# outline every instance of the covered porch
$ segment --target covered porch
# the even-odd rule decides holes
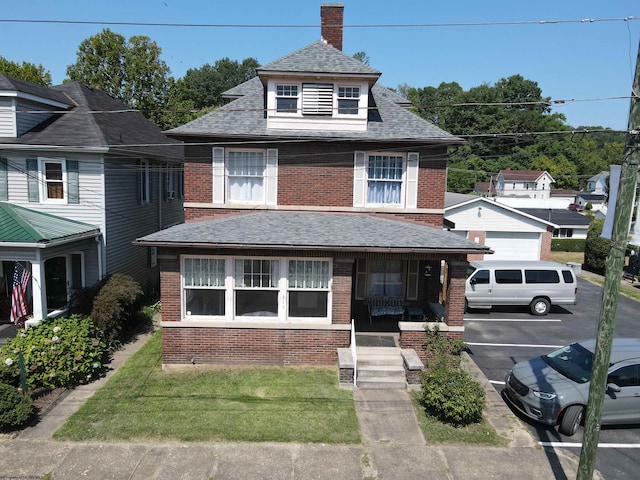
[[[64,309],[73,291],[95,282],[102,276],[102,239],[99,227],[40,212],[8,203],[0,203],[0,288],[0,323],[10,322],[11,295],[14,279],[14,272],[18,263],[27,272],[29,279],[26,289],[27,321],[33,323],[49,317],[59,315]]]

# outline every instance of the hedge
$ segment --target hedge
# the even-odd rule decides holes
[[[553,238],[551,245],[551,251],[570,252],[584,252],[586,245],[586,238]]]

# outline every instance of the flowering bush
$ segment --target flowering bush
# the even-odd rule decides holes
[[[0,377],[6,380],[7,375],[13,377],[9,383],[16,385],[19,377],[18,360],[20,352],[23,355],[29,391],[39,387],[52,388],[88,382],[99,373],[107,355],[107,347],[101,331],[96,328],[90,318],[74,315],[67,318],[60,318],[43,322],[39,326],[20,331],[17,336],[0,350]]]

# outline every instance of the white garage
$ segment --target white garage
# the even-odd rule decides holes
[[[540,247],[541,237],[540,233],[530,232],[486,232],[485,245],[489,245],[495,253],[489,257],[492,260],[540,260]]]

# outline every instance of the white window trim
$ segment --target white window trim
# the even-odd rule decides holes
[[[67,204],[68,186],[67,175],[66,158],[44,157],[38,157],[38,174],[40,186],[40,203],[61,204]],[[62,175],[63,195],[63,199],[54,199],[48,198],[47,183],[45,165],[47,163],[57,163],[62,165]]]
[[[137,187],[141,190],[140,193],[140,200],[142,204],[146,204],[150,203],[150,189],[151,185],[150,178],[150,168],[149,161],[145,159],[140,160],[139,168],[141,169],[140,176],[140,183]]]
[[[306,324],[331,324],[332,308],[333,262],[331,258],[321,257],[278,257],[240,256],[228,257],[208,255],[180,255],[180,287],[181,317],[182,321],[209,322],[257,323]],[[275,288],[265,288],[259,290],[273,290],[278,291],[278,317],[235,316],[235,290],[255,290],[254,288],[236,287],[235,282],[235,260],[256,260],[277,260],[279,264],[279,279]],[[207,259],[225,259],[225,316],[186,315],[186,292],[185,277],[185,262],[186,258]],[[289,290],[288,285],[288,269],[290,260],[325,261],[329,264],[329,274],[328,289],[308,289],[310,291],[327,291],[327,317],[288,317]],[[197,287],[203,289],[210,288],[220,291],[221,287]],[[307,289],[292,289],[298,291]]]
[[[406,201],[407,170],[407,156],[403,153],[373,152],[367,152],[365,158],[365,206],[369,207],[386,208],[404,208]],[[368,185],[369,179],[368,174],[370,158],[373,156],[385,156],[402,157],[402,177],[400,181],[401,185],[400,199],[400,203],[384,203],[368,202]],[[395,184],[398,181],[394,181]]]
[[[337,83],[334,86],[334,116],[340,118],[359,118],[367,116],[367,109],[362,106],[367,104],[363,98],[363,88],[359,85]],[[339,100],[357,100],[357,112],[354,114],[339,114]],[[340,97],[339,92],[339,88],[357,88],[359,91],[359,95],[357,98],[347,97]]]
[[[278,171],[278,149],[252,149],[232,148],[214,147],[212,153],[213,173],[212,184],[213,189],[212,196],[212,203],[220,205],[237,206],[277,205]],[[262,152],[264,165],[263,184],[263,198],[259,201],[243,201],[231,200],[229,197],[229,183],[228,152],[234,152],[243,151],[247,151]]]
[[[302,116],[302,109],[301,105],[302,97],[302,87],[300,83],[292,82],[277,82],[274,86],[274,97],[273,114],[277,116]],[[279,98],[296,98],[296,112],[281,112],[277,110],[277,102]],[[297,96],[278,96],[277,90],[279,86],[296,87],[297,91]]]

